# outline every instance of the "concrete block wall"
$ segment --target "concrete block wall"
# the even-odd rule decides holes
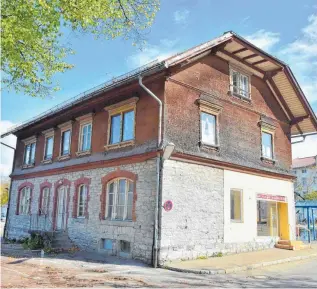
[[[101,239],[108,239],[117,240],[115,248],[117,247],[120,240],[131,242],[131,257],[135,259],[139,259],[147,263],[151,263],[152,253],[154,212],[156,185],[156,160],[152,159],[145,162],[106,168],[94,169],[69,173],[47,177],[40,177],[21,180],[14,180],[12,184],[11,199],[8,228],[8,238],[21,238],[28,235],[31,220],[38,212],[40,188],[40,184],[46,181],[53,183],[50,193],[49,212],[49,219],[46,224],[52,224],[53,197],[55,190],[54,183],[62,179],[67,179],[71,181],[68,220],[68,233],[71,240],[82,249],[102,252],[101,247]],[[102,187],[101,178],[118,169],[128,171],[138,175],[138,179],[136,183],[136,190],[137,196],[135,212],[136,214],[136,221],[120,221],[100,220],[100,195],[102,191]],[[84,176],[91,179],[89,190],[90,200],[89,198],[88,209],[89,217],[84,219],[73,218],[72,214],[73,208],[73,198],[75,191],[74,181]],[[31,210],[31,215],[16,215],[18,188],[25,180],[35,185],[32,195]],[[44,216],[39,216],[38,222],[43,223]],[[114,254],[119,253],[115,249]],[[34,227],[34,219],[32,222]]]

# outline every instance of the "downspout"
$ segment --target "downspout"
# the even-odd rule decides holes
[[[157,269],[158,261],[158,219],[159,205],[160,183],[161,160],[160,154],[161,153],[157,152],[156,174],[156,187],[155,206],[154,227],[153,258],[153,267]],[[145,91],[153,98],[158,102],[159,106],[159,117],[158,132],[158,136],[157,151],[158,149],[159,151],[162,146],[161,141],[162,143],[162,138],[161,134],[162,130],[162,101],[150,90],[142,83],[142,78],[143,78],[140,74],[139,79],[139,84],[142,88]]]

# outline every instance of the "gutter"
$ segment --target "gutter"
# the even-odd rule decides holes
[[[158,136],[157,151],[156,174],[156,190],[155,201],[154,224],[154,229],[153,252],[153,257],[152,264],[154,268],[157,268],[158,264],[158,242],[159,230],[158,226],[159,212],[159,200],[161,184],[161,178],[162,160],[159,152],[162,147],[162,135],[161,137],[162,129],[162,101],[150,90],[143,84],[142,79],[143,78],[140,74],[139,79],[139,84],[142,89],[158,102],[159,106],[159,113]]]

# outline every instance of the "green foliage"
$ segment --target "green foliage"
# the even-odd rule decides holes
[[[198,256],[197,259],[200,260],[204,260],[208,258],[207,256]]]
[[[304,196],[305,198],[305,200],[317,200],[317,191],[315,191],[310,193],[309,193]]]
[[[0,193],[0,200],[1,206],[6,204],[8,203],[9,191],[9,183],[3,183],[1,184]]]
[[[119,37],[126,39],[132,38],[135,43],[141,43],[143,36],[141,31],[150,27],[159,8],[159,0],[39,0],[3,0],[1,8],[1,42],[2,49],[1,58],[3,74],[2,81],[6,89],[12,89],[17,92],[21,91],[32,96],[46,96],[60,88],[52,84],[52,78],[55,73],[66,71],[74,66],[65,61],[66,56],[75,53],[64,40],[62,31],[72,31],[84,33],[91,33],[97,37],[103,37],[107,39],[113,39]]]
[[[24,249],[28,249],[33,250],[43,249],[44,247],[44,239],[42,235],[35,233],[31,233],[31,234],[30,238],[25,238],[23,241],[22,245]]]

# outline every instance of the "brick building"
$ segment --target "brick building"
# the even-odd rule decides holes
[[[209,256],[218,252],[226,253],[260,249],[273,246],[278,238],[293,240],[295,233],[293,183],[294,177],[291,172],[291,137],[316,132],[317,120],[289,67],[232,32],[227,32],[222,36],[160,62],[155,62],[98,87],[15,128],[3,135],[14,134],[18,137],[13,169],[9,212],[5,231],[9,238],[21,238],[33,230],[42,231],[66,232],[71,241],[83,249],[142,260],[155,265],[170,260]]]

